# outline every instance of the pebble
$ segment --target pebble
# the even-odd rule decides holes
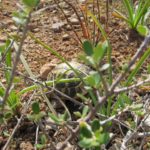
[[[33,28],[33,32],[37,33],[38,32],[41,30],[39,28],[35,28],[34,30]]]
[[[144,131],[149,131],[150,127],[150,116],[148,114],[147,117],[144,118],[146,118],[144,122],[143,121],[143,126],[142,127],[146,130]]]
[[[65,25],[64,24],[63,22],[60,22],[52,24],[52,30],[57,33],[60,33],[61,32],[61,28]]]
[[[65,2],[61,2],[59,3],[60,7],[62,7],[64,9],[68,9],[69,8],[69,4],[68,6]]]
[[[5,35],[1,35],[0,38],[0,46],[5,44],[6,39],[7,41],[7,36]]]
[[[66,27],[65,27],[67,31],[71,31],[72,29],[70,25],[66,25]]]
[[[70,22],[74,25],[78,25],[79,24],[79,20],[76,18],[70,18]]]
[[[64,42],[65,41],[66,41],[70,39],[70,36],[68,34],[64,34],[62,38]]]
[[[17,31],[18,28],[16,26],[12,25],[13,26],[10,26],[11,31]]]
[[[71,17],[71,15],[70,11],[66,10],[64,10],[64,12],[67,17]]]

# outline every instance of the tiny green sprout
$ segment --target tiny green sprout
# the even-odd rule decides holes
[[[32,105],[32,110],[33,112],[32,113],[27,115],[28,119],[33,121],[37,123],[45,116],[45,112],[41,111],[40,112],[40,107],[38,102],[33,102]]]
[[[100,86],[101,80],[99,73],[95,71],[91,72],[91,73],[86,79],[87,86],[88,85],[91,87],[98,88]]]
[[[84,106],[82,112],[82,113],[78,111],[73,113],[75,114],[75,115],[80,118],[85,118],[87,115],[89,111],[89,107],[88,106]]]
[[[92,121],[91,125],[90,125],[87,123],[83,121],[80,122],[80,137],[79,146],[85,148],[96,148],[94,149],[101,148],[99,147],[103,144],[109,143],[108,142],[110,138],[110,134],[105,131],[104,131],[102,126],[100,125],[99,120],[96,119]]]
[[[89,40],[85,40],[83,43],[83,49],[87,56],[89,56],[93,55],[93,46]]]
[[[56,124],[61,125],[62,125],[68,120],[69,116],[67,112],[65,110],[64,114],[62,114],[58,116],[52,113],[48,113],[49,116]]]
[[[47,142],[47,138],[43,133],[40,137],[40,143],[36,144],[36,147],[39,149],[43,149]]]
[[[114,11],[113,15],[118,18],[122,19],[128,23],[131,29],[137,30],[142,36],[146,36],[148,33],[148,28],[144,25],[146,25],[146,21],[150,13],[150,1],[148,0],[139,0],[136,6],[134,5],[132,0],[123,0],[124,7],[126,8],[127,12],[127,16],[124,15],[120,12],[116,10]]]

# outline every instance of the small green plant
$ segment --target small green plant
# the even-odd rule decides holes
[[[131,0],[123,0],[124,7],[126,8],[127,12],[127,16],[124,15],[120,12],[116,10],[114,11],[113,15],[117,17],[122,19],[128,23],[131,29],[137,30],[140,34],[144,36],[148,35],[149,30],[148,29],[146,26],[146,21],[149,15],[150,11],[150,1],[148,0],[139,0],[137,5],[135,7],[133,1]]]
[[[44,118],[45,112],[41,111],[40,112],[40,107],[38,102],[33,102],[32,105],[32,113],[27,115],[28,119],[37,123],[42,119],[43,116]]]
[[[11,40],[7,39],[5,43],[3,43],[0,47],[0,60],[5,60],[5,64],[7,68],[10,68],[5,70],[4,70],[6,82],[8,83],[9,82],[10,74],[10,70],[9,70],[12,66],[11,52],[10,43],[11,45]]]
[[[7,100],[6,104],[3,109],[3,99],[5,92],[5,87],[1,82],[0,80],[0,100],[1,98],[0,105],[0,110],[4,112],[4,113],[1,117],[0,119],[2,122],[15,116],[15,115],[19,115],[20,114],[19,109],[20,105],[21,107],[20,97],[16,94],[15,87],[15,86],[11,89],[11,92],[10,92],[8,97]],[[10,48],[11,42],[11,40],[7,39],[5,43],[4,44],[0,46],[0,60],[4,60],[5,64],[4,72],[5,76],[4,76],[7,84],[8,83],[9,83],[10,78],[11,74],[12,61],[11,46]],[[15,78],[13,82],[14,84],[14,86],[16,82],[17,83],[19,78]]]
[[[14,90],[12,91],[11,91],[8,98],[7,103],[6,103],[4,108],[1,107],[3,103],[3,101],[1,101],[0,108],[1,112],[3,109],[3,113],[4,112],[2,116],[0,116],[0,122],[2,122],[6,121],[6,120],[11,118],[15,116],[15,115],[19,115],[20,113],[19,109],[21,105],[20,99],[18,95],[16,94]],[[5,91],[6,90],[2,87],[0,87],[0,98],[2,99],[4,95]]]
[[[40,142],[37,144],[36,145],[37,149],[43,149],[47,142],[48,141],[46,136],[43,134],[40,136]]]
[[[99,121],[95,119],[95,120],[92,121],[91,125],[90,125],[85,122],[84,121],[80,122],[80,141],[79,143],[80,147],[88,149],[93,148],[91,149],[95,148],[95,150],[99,150],[100,149],[100,145],[105,144],[107,144],[109,141],[111,134],[106,131],[105,132],[103,128],[100,124]]]
[[[40,126],[45,117],[50,117],[50,122],[45,121],[45,124],[49,122],[52,128],[58,129],[64,127],[68,129],[70,134],[63,144],[66,145],[70,140],[74,139],[74,135],[78,136],[79,141],[78,142],[79,146],[84,149],[90,149],[98,150],[103,149],[105,145],[110,144],[112,136],[112,132],[113,123],[118,120],[120,128],[121,129],[125,121],[125,127],[135,135],[137,128],[138,130],[137,122],[133,119],[133,115],[129,116],[126,120],[122,117],[125,113],[134,114],[135,117],[143,117],[145,112],[143,108],[143,103],[136,103],[128,93],[128,86],[132,84],[133,79],[146,59],[147,59],[150,53],[150,49],[149,48],[139,60],[134,70],[130,72],[130,68],[137,58],[134,58],[122,71],[119,77],[113,76],[116,73],[112,71],[111,52],[111,46],[107,36],[102,26],[94,15],[89,11],[87,11],[87,15],[94,21],[94,27],[96,24],[102,36],[102,40],[98,41],[93,38],[93,41],[89,38],[83,42],[83,49],[86,54],[81,56],[81,60],[86,64],[93,69],[88,75],[82,78],[78,76],[76,78],[62,79],[56,77],[53,81],[48,81],[44,82],[38,81],[31,86],[23,89],[16,94],[15,87],[12,86],[5,104],[3,117],[0,117],[0,121],[3,121],[13,116],[18,112],[18,108],[20,105],[20,98],[23,94],[36,89],[38,91],[40,87],[48,88],[48,86],[52,86],[55,82],[60,83],[65,83],[82,81],[84,83],[84,87],[88,94],[78,93],[79,98],[82,100],[82,107],[73,114],[78,118],[74,119],[68,109],[60,114],[49,112],[51,111],[43,112],[40,108],[40,102],[34,100],[32,104],[32,109],[29,115],[27,114],[28,119]],[[145,22],[149,9],[149,1],[139,1],[138,7],[134,9],[132,1],[124,0],[124,4],[127,8],[129,12],[129,16],[124,19],[130,24],[131,28],[136,30],[145,35],[147,31],[145,27]],[[22,0],[25,6],[21,13],[19,12],[15,13],[13,18],[19,26],[25,25],[30,13],[40,1],[38,0]],[[9,70],[13,65],[11,67],[11,52],[9,48],[11,41],[8,40],[0,49],[0,53],[4,53],[7,48],[5,63],[8,70],[5,71],[6,82],[9,82],[11,76]],[[29,33],[30,37],[46,49],[52,53],[63,62],[65,63],[78,75],[76,69],[67,62],[60,54],[38,39],[33,36],[33,34]],[[48,136],[40,130],[39,141],[36,141],[35,148],[40,149],[44,149],[49,143]],[[0,103],[3,103],[3,99],[6,87],[0,81]],[[121,13],[116,11],[117,16],[121,16]],[[11,136],[6,132],[2,132],[7,136]],[[122,92],[117,92],[118,89]],[[15,84],[13,79],[13,86]],[[133,88],[137,86],[134,84]],[[124,133],[122,129],[122,136]],[[127,77],[126,81],[123,80]]]

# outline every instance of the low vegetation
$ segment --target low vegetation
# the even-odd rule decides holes
[[[81,38],[71,24],[66,15],[65,17],[67,22],[74,31],[78,44],[82,47],[82,51],[78,56],[78,61],[90,68],[90,72],[82,77],[80,73],[75,67],[55,50],[50,47],[47,43],[42,42],[42,39],[38,38],[28,30],[29,25],[34,14],[41,3],[40,0],[22,0],[20,10],[15,11],[12,18],[15,22],[18,29],[16,35],[11,35],[7,32],[8,37],[7,41],[0,48],[0,60],[1,70],[6,82],[0,81],[0,126],[4,126],[15,120],[17,120],[13,131],[2,131],[0,136],[4,136],[7,140],[3,144],[3,150],[9,149],[15,135],[18,131],[21,123],[27,120],[35,124],[35,133],[36,137],[34,145],[34,149],[64,149],[73,145],[73,149],[87,149],[91,150],[108,149],[112,148],[121,150],[128,149],[133,149],[138,146],[142,148],[146,144],[148,150],[150,145],[146,139],[150,136],[149,131],[149,94],[147,99],[145,94],[138,95],[135,91],[142,88],[149,88],[150,79],[149,74],[149,66],[146,68],[147,74],[143,76],[142,68],[144,63],[149,63],[150,47],[149,48],[150,38],[149,29],[147,25],[147,21],[150,11],[150,0],[140,0],[135,3],[131,0],[122,0],[122,3],[128,14],[123,15],[119,10],[115,9],[113,13],[114,16],[121,19],[127,23],[128,27],[138,32],[138,36],[142,37],[141,44],[127,64],[123,64],[120,69],[119,66],[113,64],[112,57],[112,48],[110,40],[107,30],[108,22],[107,18],[104,26],[101,22],[102,19],[99,15],[99,5],[95,8],[95,12],[88,8],[87,2],[79,8],[85,18],[81,19],[75,7],[68,1],[64,0],[75,12],[80,22],[83,38]],[[74,72],[75,76],[67,78],[62,75],[53,79],[47,81],[43,81],[34,76],[28,64],[22,54],[22,50],[25,43],[24,42],[27,36],[34,40],[37,44],[57,57],[61,63],[64,63]],[[81,83],[82,87],[86,93],[79,92],[75,93],[77,98],[71,97],[69,99],[65,92],[58,91],[57,86],[58,84],[62,85],[72,83],[77,83]],[[64,133],[65,140],[55,146],[54,141],[50,142],[51,138],[48,134],[48,130],[57,131],[61,129],[67,130],[66,136]],[[62,110],[55,109],[53,102],[49,97],[49,93],[53,93],[59,99],[66,97],[65,101],[61,100],[62,106]],[[23,78],[31,83],[28,87],[18,87],[18,83],[22,81]],[[18,70],[19,61],[22,62],[28,76],[26,76]],[[106,16],[109,17],[109,9],[110,1],[106,1]],[[65,13],[59,4],[57,0],[53,0],[64,15]],[[74,105],[69,109],[66,103],[67,101],[71,101]],[[12,48],[15,48],[15,59],[12,60]],[[88,26],[91,19],[94,27]],[[28,95],[27,102],[24,102],[25,95]],[[43,102],[47,106],[42,109]],[[35,97],[42,97],[42,101]],[[99,4],[98,0],[94,3]],[[47,130],[46,125],[50,127]],[[58,96],[57,92],[60,92]],[[78,105],[80,102],[81,106]],[[77,108],[73,106],[78,106]]]

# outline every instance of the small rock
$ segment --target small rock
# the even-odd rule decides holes
[[[44,80],[46,80],[49,73],[56,65],[56,63],[54,63],[50,62],[52,63],[47,63],[42,66],[40,70],[40,78]]]
[[[52,24],[52,29],[53,31],[58,33],[61,32],[61,28],[65,25],[64,24],[63,22],[60,22]]]
[[[70,11],[66,10],[64,10],[65,15],[68,17],[72,16],[71,15]]]
[[[33,145],[29,142],[21,142],[20,146],[20,150],[33,150]]]
[[[3,24],[8,25],[10,25],[14,23],[13,20],[9,19],[5,19],[3,23]]]
[[[70,22],[74,25],[78,25],[79,24],[79,20],[76,18],[70,18]]]
[[[35,28],[34,30],[33,28],[33,32],[37,33],[38,32],[41,30],[39,28]]]
[[[6,79],[3,79],[0,81],[4,84],[6,84]]]
[[[68,6],[65,2],[61,2],[59,3],[60,7],[62,7],[64,9],[68,9],[69,8],[69,4]]]
[[[146,130],[144,131],[149,131],[150,129],[150,116],[148,114],[147,117],[144,118],[146,118],[144,122],[143,121],[143,126],[142,127]]]
[[[49,63],[47,64],[45,64],[41,67],[40,72],[40,78],[44,79],[45,81],[47,79],[48,73],[49,73],[51,69],[50,70],[51,64]]]
[[[3,14],[5,16],[9,16],[10,14],[10,12],[4,11]]]
[[[5,35],[1,35],[0,38],[0,46],[5,44],[6,39],[7,41],[7,36]]]
[[[13,31],[17,31],[18,28],[15,26],[13,25],[9,28]]]
[[[62,38],[64,42],[65,41],[66,41],[70,39],[70,36],[68,34],[64,34]]]
[[[72,29],[70,25],[66,25],[65,29],[68,31],[72,31],[70,30]]]

